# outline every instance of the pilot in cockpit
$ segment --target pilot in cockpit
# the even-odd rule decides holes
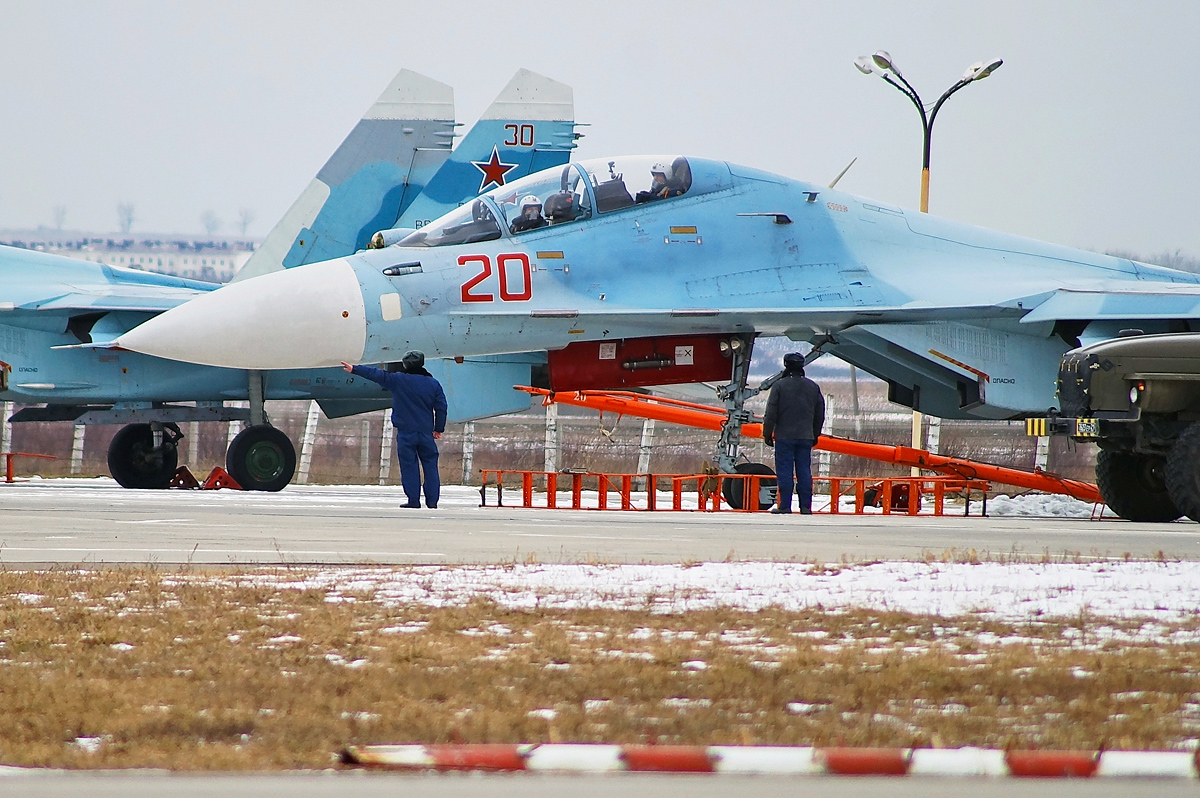
[[[536,195],[528,195],[522,199],[519,206],[520,212],[510,225],[510,232],[515,234],[547,226],[548,223],[542,214],[542,202]]]
[[[649,190],[638,192],[635,198],[635,202],[640,204],[657,200],[679,196],[685,192],[674,183],[672,166],[662,163],[657,163],[651,168],[652,184]]]

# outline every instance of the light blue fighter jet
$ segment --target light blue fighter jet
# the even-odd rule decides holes
[[[1148,333],[1186,330],[1200,319],[1200,277],[961,224],[736,164],[677,155],[590,160],[544,171],[493,190],[386,247],[247,281],[178,307],[115,339],[121,347],[166,358],[244,369],[281,369],[391,360],[410,347],[449,358],[540,352],[547,362],[545,383],[553,390],[600,389],[733,378],[723,393],[731,422],[745,418],[747,368],[755,336],[787,336],[837,356],[887,381],[890,400],[949,419],[1010,419],[1042,414],[1057,404],[1055,379],[1064,353],[1132,327]],[[1111,493],[1144,491],[1136,477],[1107,478]],[[729,470],[738,451],[736,436],[718,453]],[[237,333],[214,338],[212,329]]]
[[[112,340],[160,312],[217,289],[218,285],[114,267],[25,250],[0,246],[0,399],[29,405],[14,415],[13,422],[68,421],[78,424],[124,424],[107,452],[111,474],[125,487],[164,488],[175,473],[180,422],[246,420],[251,424],[230,444],[226,467],[239,483],[251,489],[278,490],[289,482],[295,465],[294,447],[284,434],[270,425],[262,404],[269,399],[316,399],[330,418],[391,406],[381,388],[336,369],[263,371],[197,366],[116,349]],[[451,150],[455,126],[452,88],[405,69],[393,80],[234,279],[246,279],[365,249],[381,227],[419,223],[422,215],[438,216],[479,195],[487,178],[499,186],[548,164],[565,165],[575,144],[571,88],[526,70],[519,71],[455,150]],[[528,407],[524,398],[480,389],[481,385],[530,379],[530,357],[484,357],[457,364],[450,374],[444,362],[430,358],[428,368],[442,380],[455,405],[452,417],[462,421]],[[224,400],[249,400],[249,409],[224,407]]]

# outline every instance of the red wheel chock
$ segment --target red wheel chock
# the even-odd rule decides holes
[[[177,468],[174,476],[168,484],[168,488],[192,490],[200,488],[200,484],[187,466],[181,466]]]
[[[220,489],[245,490],[225,469],[218,466],[213,469],[203,483],[200,483],[187,466],[180,466],[167,487],[188,490],[215,490]]]

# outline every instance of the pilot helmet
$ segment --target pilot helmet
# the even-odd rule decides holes
[[[784,370],[790,372],[799,372],[802,376],[805,363],[805,357],[802,353],[796,352],[784,354],[783,361]]]
[[[526,195],[520,202],[520,214],[525,215],[528,209],[532,207],[536,207],[540,213],[542,202],[536,195]]]
[[[425,360],[425,356],[423,352],[416,350],[410,350],[403,355],[401,359],[401,363],[406,371],[410,372],[423,367]]]
[[[673,171],[669,165],[660,162],[653,165],[650,171],[652,175],[662,175],[663,179],[663,182],[670,182],[673,176]]]

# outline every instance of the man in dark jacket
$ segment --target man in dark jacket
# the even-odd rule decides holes
[[[796,479],[795,487],[801,514],[811,514],[812,499],[811,452],[824,425],[825,407],[824,397],[818,385],[804,376],[804,356],[799,353],[788,353],[783,359],[784,375],[771,389],[763,424],[764,441],[769,446],[774,446],[778,492],[777,504],[770,512],[778,514],[792,513],[793,471]]]
[[[354,366],[342,361],[345,370],[379,384],[392,393],[392,421],[397,437],[397,454],[401,475],[401,483],[408,502],[403,507],[420,508],[421,472],[424,471],[424,494],[427,508],[436,508],[440,497],[440,481],[438,469],[438,451],[436,441],[444,432],[447,416],[447,401],[440,383],[424,368],[424,354],[418,351],[409,351],[402,357],[400,371],[392,372],[369,366]]]

